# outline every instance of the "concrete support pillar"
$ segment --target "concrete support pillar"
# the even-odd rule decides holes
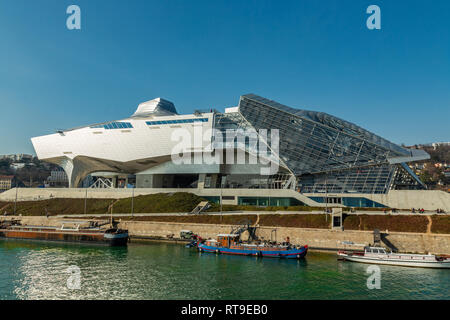
[[[204,189],[206,174],[203,173],[199,174],[199,175],[197,188],[200,189]]]
[[[154,187],[154,181],[153,176],[155,175],[149,174],[139,174],[137,175],[136,176],[136,188],[150,188]]]
[[[211,188],[216,188],[216,186],[218,179],[218,174],[212,174],[211,177]],[[220,189],[220,186],[219,187]]]

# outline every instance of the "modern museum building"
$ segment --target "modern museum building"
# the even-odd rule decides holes
[[[214,110],[196,110],[191,114],[179,115],[174,104],[161,98],[141,103],[134,114],[128,118],[74,128],[31,139],[38,158],[61,166],[67,174],[70,188],[103,188],[113,192],[126,187],[142,194],[161,192],[187,191],[200,195],[212,201],[222,199],[222,203],[265,206],[280,206],[299,205],[322,206],[326,203],[355,207],[411,207],[423,196],[426,187],[408,166],[408,162],[429,159],[429,155],[423,150],[404,148],[349,122],[325,113],[293,108],[253,94],[242,95],[236,107],[226,108],[224,113]],[[442,195],[432,194],[437,207],[445,207],[438,202]]]

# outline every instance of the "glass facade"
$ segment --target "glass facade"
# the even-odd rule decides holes
[[[207,186],[205,185],[206,188],[216,188],[239,189],[283,189],[283,186],[289,181],[290,175],[286,174],[282,174],[270,175],[263,176],[255,174],[222,174],[216,179],[214,183],[209,182]],[[207,175],[206,179],[210,180],[210,176]]]
[[[98,125],[92,126],[89,128],[97,128],[112,129],[124,129],[133,128],[133,126],[128,122],[110,122],[110,123]]]
[[[339,169],[348,169],[356,167],[386,163],[388,156],[400,156],[405,155],[398,151],[385,148],[361,137],[353,135],[343,129],[334,128],[322,123],[288,112],[278,104],[256,96],[242,96],[238,111],[252,124],[255,129],[278,129],[280,134],[280,156],[295,174],[299,174],[322,172]]]
[[[150,126],[152,125],[156,125],[175,124],[189,123],[200,122],[208,122],[208,118],[196,118],[192,119],[184,119],[170,120],[152,121],[146,121],[146,124]]]
[[[215,128],[224,133],[229,129],[234,129],[238,128],[258,130],[265,129],[270,130],[279,129],[279,156],[282,166],[286,167],[296,178],[298,191],[306,193],[320,193],[324,192],[343,193],[385,193],[392,189],[416,189],[425,187],[405,163],[400,163],[390,160],[411,157],[411,152],[347,121],[332,116],[325,113],[295,109],[255,95],[251,94],[241,96],[238,112],[215,115]],[[270,146],[270,135],[267,142]],[[221,147],[217,143],[214,147]]]
[[[310,174],[302,175],[298,184],[301,192],[308,193],[352,193],[385,193],[389,190],[391,181],[395,171],[395,166],[385,165],[380,165],[376,166],[372,166],[362,167],[346,170],[333,171],[315,174]]]
[[[369,199],[361,197],[342,197],[338,203],[340,203],[348,207],[357,207],[364,208],[362,207],[377,208],[383,208],[387,207],[379,203]],[[313,200],[320,203],[325,203],[325,197],[309,197]],[[328,203],[332,203],[334,202],[328,201]]]
[[[238,205],[242,205],[261,206],[261,207],[268,206],[286,207],[287,206],[301,206],[305,204],[298,200],[294,198],[286,197],[238,197]],[[220,204],[220,196],[201,196],[212,203]],[[225,195],[221,199],[227,200]]]
[[[264,206],[278,206],[282,207],[287,206],[300,206],[305,204],[294,198],[271,197],[239,197],[238,200],[238,205]]]

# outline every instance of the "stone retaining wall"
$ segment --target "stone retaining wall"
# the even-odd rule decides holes
[[[373,236],[372,232],[366,231],[341,231],[321,229],[291,228],[285,227],[260,227],[257,232],[258,237],[269,240],[284,241],[288,236],[292,244],[308,244],[310,248],[327,250],[350,249],[360,249],[364,246],[373,242]],[[128,229],[131,235],[165,237],[170,234],[179,235],[180,231],[185,229],[190,230],[204,238],[215,238],[218,233],[230,233],[231,225],[194,224],[178,223],[156,222],[132,222],[128,221],[121,223],[121,227]],[[429,252],[439,254],[450,254],[450,235],[411,233],[390,232],[382,236],[401,252],[407,252],[424,253]],[[341,242],[352,242],[359,245],[348,246]]]

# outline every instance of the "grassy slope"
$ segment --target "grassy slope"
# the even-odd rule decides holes
[[[314,228],[319,228],[326,229],[330,227],[331,220],[330,217],[323,214],[308,214],[296,215],[282,214],[284,215],[276,214],[271,215],[260,215],[260,219],[259,224],[262,226],[276,226],[291,227]]]
[[[184,193],[164,194],[159,194],[134,197],[134,213],[171,212],[189,212],[193,210],[196,205],[205,199],[189,193]],[[51,215],[64,214],[68,215],[73,214],[84,214],[85,199],[50,199],[52,200],[28,201],[18,202],[16,212],[24,216],[30,216],[45,215],[47,211]],[[131,198],[117,200],[107,199],[88,199],[86,203],[87,214],[98,214],[109,213],[109,206],[113,203],[113,213],[131,213]],[[11,203],[6,209],[9,214],[13,212],[14,203]],[[8,203],[0,203],[1,208]]]
[[[394,216],[390,215],[384,216],[362,215],[349,215],[344,220],[344,230],[353,230],[372,231],[376,229],[383,231],[387,230],[394,232],[408,232],[425,233],[427,230],[428,219],[423,216]],[[266,214],[260,215],[259,226],[266,226],[310,228],[329,229],[331,220],[323,214],[304,214],[300,215],[288,214]],[[127,217],[121,217],[121,219],[129,221],[149,221],[189,223],[221,224],[236,224],[247,219],[253,223],[257,220],[257,215],[230,215],[221,217],[218,215],[167,216]],[[450,217],[437,216],[433,216],[432,232],[437,233],[450,234]]]
[[[49,215],[66,214],[68,215],[73,214],[84,214],[84,199],[50,199],[52,200],[30,201],[18,202],[16,211],[18,215],[29,216],[34,216],[45,215],[47,211]],[[86,205],[88,212],[92,214],[100,214],[107,213],[111,200],[107,199],[87,199]],[[14,205],[8,206],[8,213],[12,213]]]
[[[446,234],[450,234],[450,216],[441,216],[435,215],[433,216],[432,217],[432,223],[431,232],[434,233]]]
[[[205,200],[195,194],[181,192],[172,194],[162,193],[140,196],[135,197],[133,205],[135,213],[164,213],[187,212],[191,212],[200,202]],[[119,213],[131,213],[131,198],[126,198],[118,201],[114,204],[113,211]]]
[[[362,230],[371,231],[376,228],[382,231],[387,230],[401,232],[414,232],[425,233],[427,230],[428,219],[424,216],[404,216],[388,215],[384,216],[380,215],[349,215],[344,220],[344,229],[349,230]]]

